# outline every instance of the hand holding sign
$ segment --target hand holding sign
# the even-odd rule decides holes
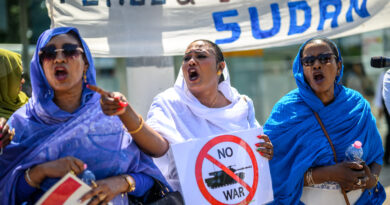
[[[103,113],[110,116],[115,115],[120,115],[124,114],[126,109],[122,109],[127,107],[128,103],[124,95],[118,92],[108,92],[96,86],[92,85],[87,85],[87,89],[88,88],[102,95],[101,96],[100,105],[101,103]]]
[[[256,136],[260,139],[261,139],[265,140],[261,142],[256,144],[257,150],[260,154],[262,156],[270,160],[273,158],[273,146],[268,136],[263,134],[263,135]]]
[[[128,184],[124,179],[122,176],[115,176],[97,181],[95,186],[89,191],[83,195],[80,199],[81,202],[89,201],[90,200],[89,204],[93,205],[96,204],[107,204],[118,195],[122,193],[126,193],[128,190]]]

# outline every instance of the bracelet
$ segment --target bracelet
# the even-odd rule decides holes
[[[39,184],[37,184],[31,180],[31,179],[29,175],[30,168],[28,168],[25,172],[25,177],[27,180],[28,184],[35,188],[39,188],[38,189],[40,188]]]
[[[315,183],[312,176],[312,168],[309,168],[306,175],[306,180],[308,185],[311,186],[315,184]]]
[[[135,189],[136,184],[134,178],[129,175],[120,175],[126,180],[127,184],[128,182],[129,188],[127,192],[133,192]]]
[[[379,176],[376,174],[372,174],[375,178],[376,181],[375,186],[377,185],[379,180]]]
[[[135,134],[139,132],[143,127],[144,121],[141,115],[139,115],[140,124],[138,128],[132,131],[129,131],[130,134]]]

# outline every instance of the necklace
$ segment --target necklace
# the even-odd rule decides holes
[[[214,108],[214,106],[217,101],[218,95],[219,95],[219,91],[218,91],[216,96],[214,100],[213,101],[213,102],[210,107],[210,108]]]

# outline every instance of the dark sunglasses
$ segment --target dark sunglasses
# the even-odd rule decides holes
[[[62,46],[63,47],[58,49],[53,45],[51,45],[41,48],[39,54],[40,59],[41,63],[43,60],[53,60],[57,57],[57,53],[60,52],[62,52],[65,58],[72,58],[77,57],[82,53],[84,52],[82,48],[75,44],[65,44]]]
[[[315,60],[318,59],[321,64],[325,64],[329,62],[333,58],[331,57],[336,55],[329,53],[325,53],[327,54],[320,54],[317,56],[309,56],[302,58],[301,57],[301,61],[302,65],[306,66],[310,66],[314,65]]]

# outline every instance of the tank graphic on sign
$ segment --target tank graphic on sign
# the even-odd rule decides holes
[[[211,178],[207,178],[205,179],[206,185],[210,188],[214,189],[216,188],[225,186],[237,183],[237,181],[235,180],[225,172],[222,170],[218,171],[217,171],[209,173],[210,176],[212,176]],[[245,174],[244,172],[240,172],[236,173],[238,171],[245,169],[252,168],[252,166],[242,167],[244,168],[234,169],[233,166],[235,165],[228,166],[228,168],[241,179],[243,179],[245,178]]]

